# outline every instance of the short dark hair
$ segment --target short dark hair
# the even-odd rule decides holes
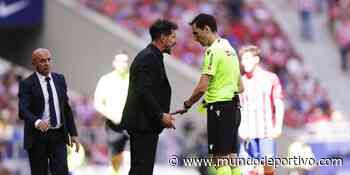
[[[167,36],[170,35],[172,32],[172,30],[177,30],[178,28],[177,24],[176,24],[172,22],[171,21],[158,19],[158,20],[153,23],[149,29],[149,32],[151,36],[152,41],[154,41],[160,38],[162,34],[163,35]]]
[[[192,26],[194,24],[196,24],[196,28],[197,27],[203,30],[204,28],[204,26],[208,26],[211,30],[213,32],[217,32],[217,24],[215,18],[211,15],[203,13],[202,13],[198,15],[192,20],[192,22],[188,23]]]

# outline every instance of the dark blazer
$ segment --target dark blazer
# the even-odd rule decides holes
[[[19,118],[24,120],[24,148],[27,149],[31,148],[37,137],[41,134],[39,130],[35,128],[35,121],[41,118],[44,110],[44,97],[38,77],[35,72],[28,77],[20,82],[18,95],[19,99]],[[65,141],[68,145],[69,139],[68,135],[73,136],[77,136],[77,132],[73,117],[71,108],[69,104],[69,100],[67,94],[67,88],[65,79],[63,75],[51,72],[51,75],[57,92],[60,109],[61,117],[61,121],[65,135]]]
[[[151,44],[150,45],[138,53],[130,67],[130,74],[128,94],[123,113],[121,124],[123,128],[129,131],[153,133],[160,133],[164,127],[161,125],[161,118],[163,113],[168,113],[170,109],[171,89],[164,66],[163,55],[156,47]]]

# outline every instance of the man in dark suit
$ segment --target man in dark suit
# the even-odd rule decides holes
[[[171,89],[164,66],[163,57],[163,53],[170,53],[171,48],[176,44],[176,39],[175,30],[177,29],[177,25],[167,20],[157,20],[150,28],[150,33],[152,41],[147,47],[137,54],[130,68],[130,74],[128,94],[123,113],[123,116],[121,124],[126,129],[130,136],[131,166],[129,173],[129,175],[152,175],[156,151],[159,135],[164,128],[174,128],[174,118],[169,113],[170,107]]]
[[[51,72],[51,65],[52,55],[48,49],[39,48],[35,50],[32,55],[32,64],[36,71],[24,80],[20,82],[19,89],[19,118],[24,120],[24,147],[28,153],[31,170],[31,175],[48,175],[48,166],[50,166],[51,173],[57,175],[68,175],[67,154],[67,149],[66,144],[71,145],[74,143],[78,152],[79,148],[79,144],[77,136],[77,132],[67,94],[67,86],[63,75]]]

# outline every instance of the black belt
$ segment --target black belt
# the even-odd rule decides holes
[[[241,108],[239,96],[237,92],[235,92],[234,97],[233,95],[232,100],[224,101],[214,102],[210,103],[206,103],[206,102],[204,99],[202,102],[204,107],[207,108],[211,106],[213,106],[223,104],[233,103],[234,106],[238,108]]]

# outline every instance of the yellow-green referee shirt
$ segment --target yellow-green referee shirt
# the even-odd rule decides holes
[[[209,82],[208,88],[205,94],[205,101],[208,103],[218,102],[225,101],[230,101],[234,95],[234,93],[239,91],[240,71],[239,61],[236,52],[227,40],[219,37],[207,48],[205,53],[204,62],[202,69],[202,74],[207,74],[212,76]]]

